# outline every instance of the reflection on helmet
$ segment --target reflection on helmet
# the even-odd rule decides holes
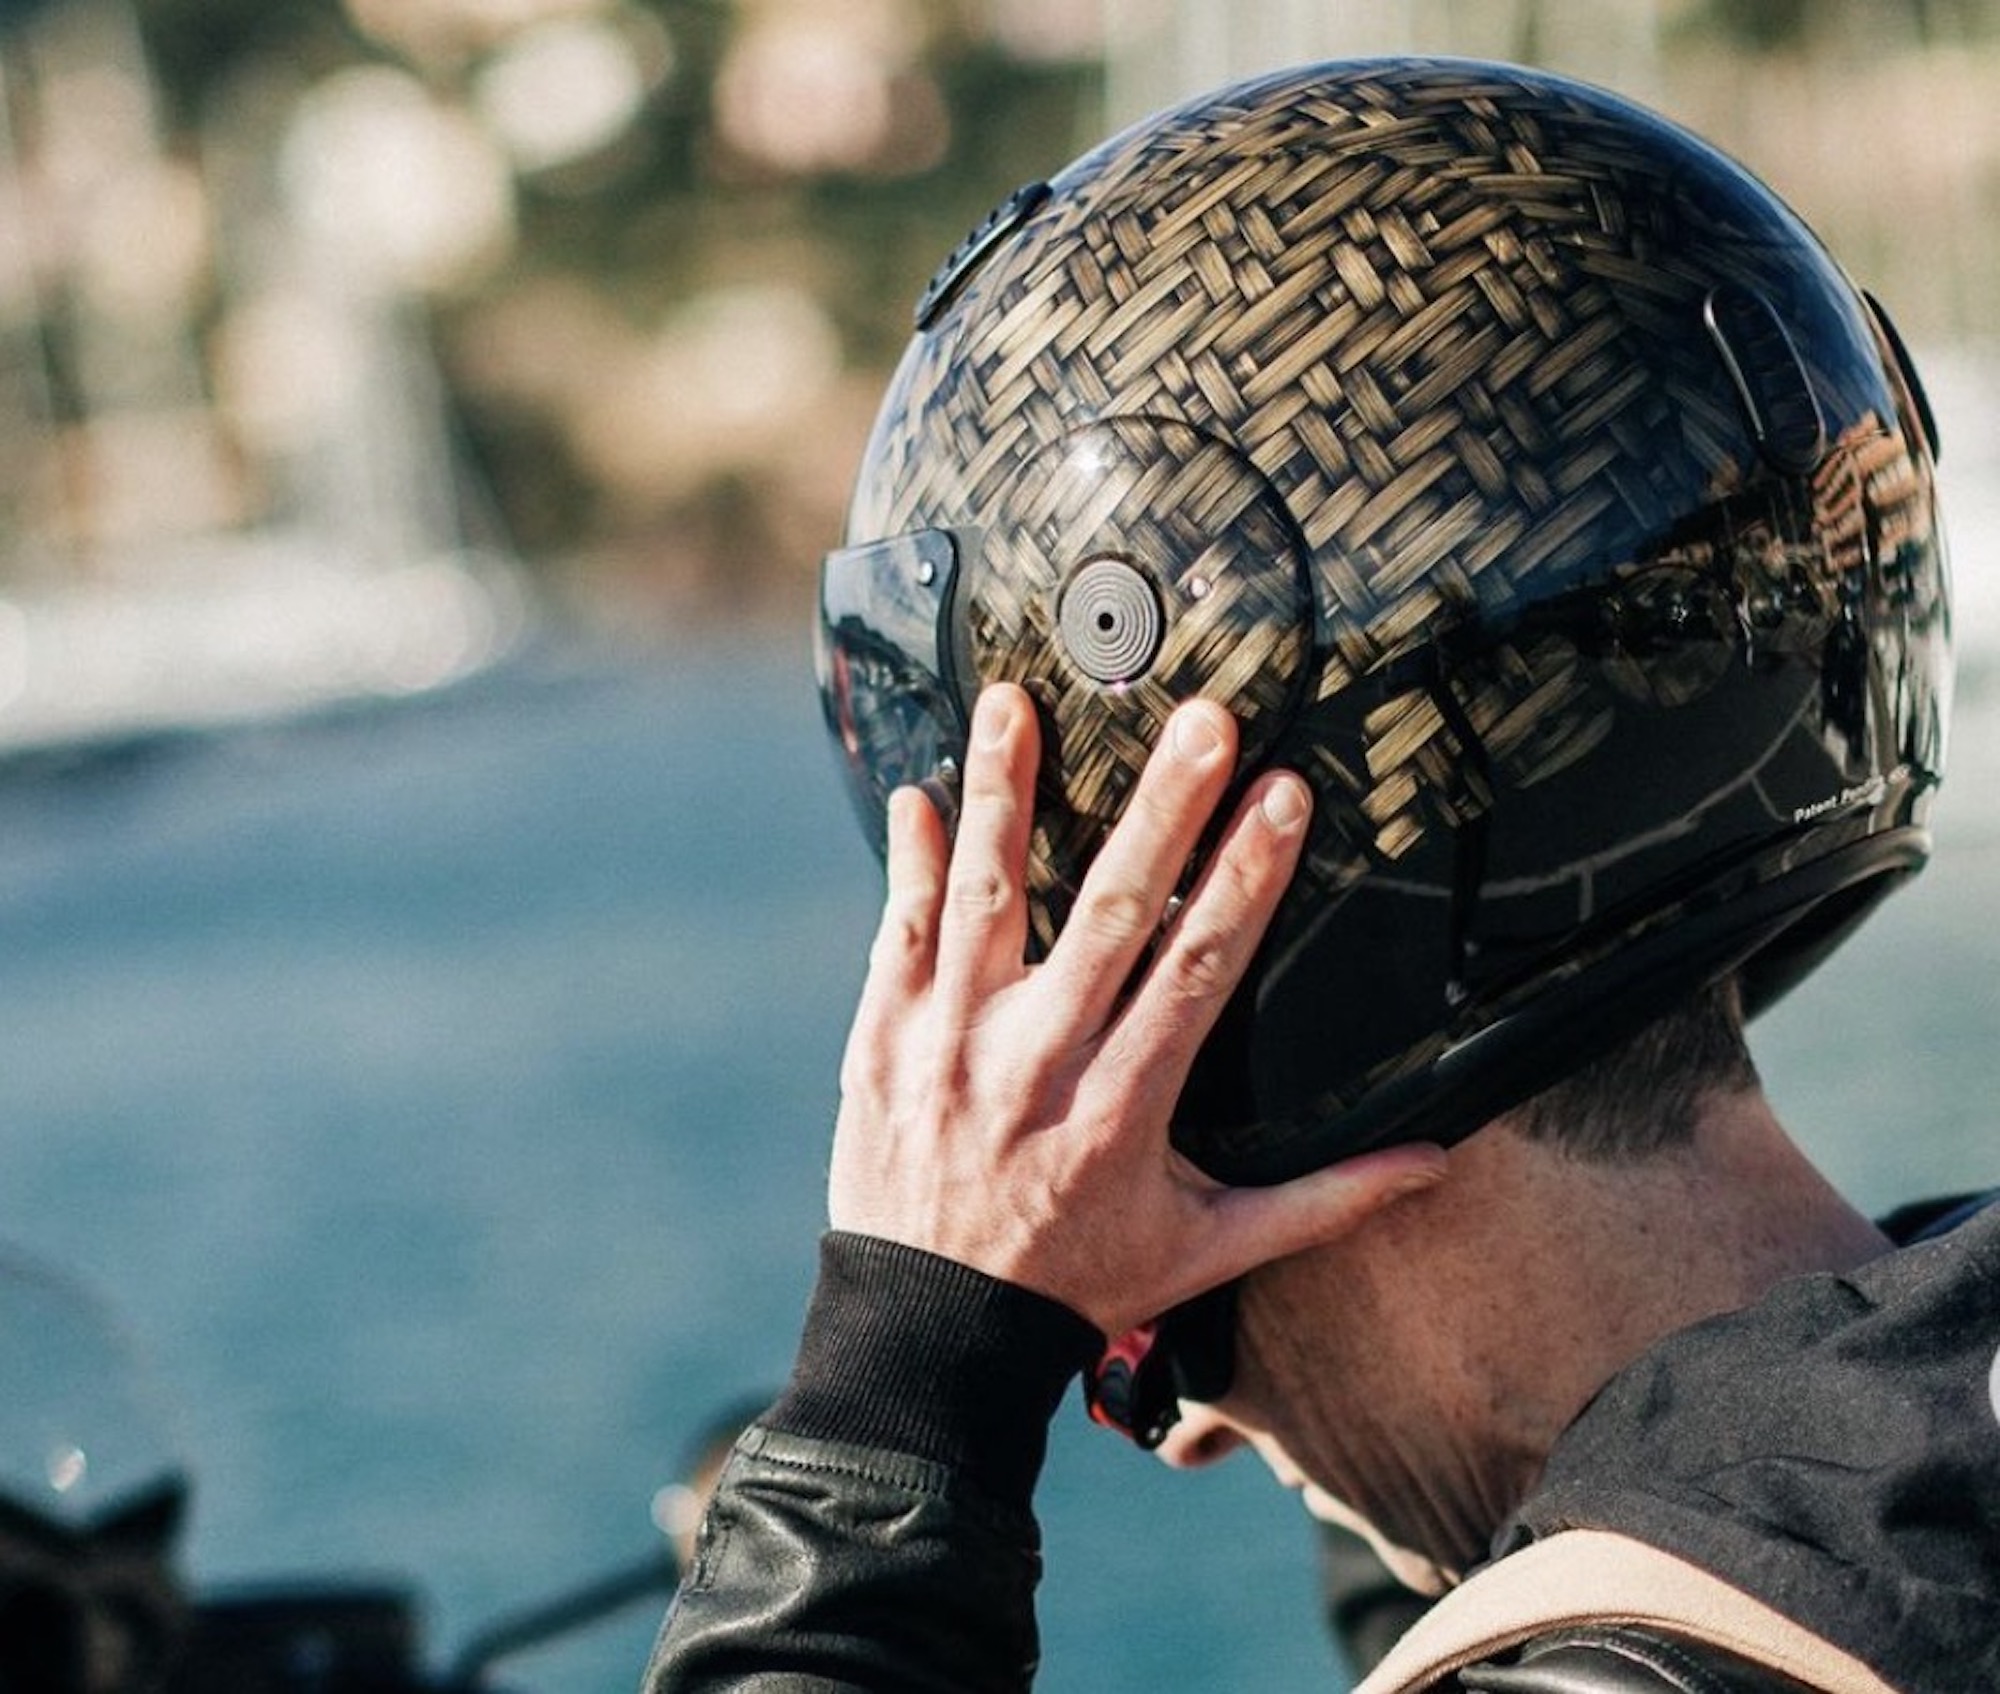
[[[80,1286],[24,1258],[0,1253],[0,1527],[0,1688],[63,1694],[133,1694],[156,1686],[165,1673],[185,1619],[174,1563],[187,1486],[167,1416],[139,1356],[104,1310]]]
[[[1924,815],[1941,773],[1949,678],[1948,619],[1928,413],[1889,325],[1770,191],[1698,139],[1613,96],[1545,73],[1458,61],[1364,61],[1296,69],[1222,91],[1139,124],[1007,206],[934,282],[877,423],[821,603],[820,680],[862,816],[879,843],[884,796],[900,781],[953,782],[971,699],[986,681],[1014,679],[1040,703],[1046,751],[1030,875],[1035,937],[1048,944],[1173,703],[1196,692],[1228,703],[1244,726],[1243,776],[1276,763],[1304,772],[1317,793],[1306,863],[1180,1104],[1177,1144],[1224,1179],[1268,1182],[1391,1139],[1461,1136],[1722,972],[1741,967],[1753,1011],[1798,978],[1929,852]]]

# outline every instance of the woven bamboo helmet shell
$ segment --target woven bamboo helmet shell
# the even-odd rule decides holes
[[[1242,777],[1276,764],[1304,773],[1317,801],[1303,868],[1183,1096],[1174,1133],[1183,1152],[1225,1180],[1268,1182],[1394,1139],[1460,1137],[1723,973],[1739,969],[1754,1012],[1806,971],[1927,856],[1950,678],[1945,572],[1933,491],[1934,428],[1894,331],[1773,193],[1696,137],[1605,92],[1544,73],[1461,60],[1318,64],[1228,88],[1145,121],[1004,204],[933,281],[867,447],[844,539],[823,569],[819,661],[824,702],[864,821],[879,845],[886,792],[919,781],[948,799],[977,689],[1010,678],[1039,702],[1045,749],[1029,877],[1034,935],[1046,946],[1174,703],[1197,693],[1225,702],[1242,723]]]

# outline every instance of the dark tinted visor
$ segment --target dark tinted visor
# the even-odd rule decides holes
[[[816,657],[823,709],[838,746],[851,793],[869,840],[879,853],[885,842],[887,796],[899,786],[916,785],[928,791],[949,822],[954,820],[967,731],[966,715],[951,674],[949,644],[944,636],[962,548],[970,544],[958,531],[926,530],[828,554],[822,563]]]

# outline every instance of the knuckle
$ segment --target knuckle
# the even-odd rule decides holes
[[[948,891],[949,903],[955,911],[967,917],[980,918],[996,915],[1007,907],[1013,893],[1011,883],[994,868],[986,866],[960,868],[953,874]]]
[[[966,798],[997,806],[1009,806],[1013,799],[1013,786],[1005,759],[970,758],[967,763],[964,778]]]
[[[1003,775],[981,770],[969,770],[966,775],[962,803],[962,814],[976,814],[1000,828],[1011,827],[1021,811],[1018,796]]]
[[[930,928],[923,915],[923,907],[913,903],[908,906],[895,906],[886,910],[875,937],[870,956],[871,965],[882,968],[896,968],[926,956],[930,940]]]
[[[1153,906],[1138,890],[1127,887],[1107,887],[1087,890],[1068,920],[1094,942],[1121,950],[1143,940],[1153,932],[1157,919]]]
[[[1165,962],[1170,987],[1179,999],[1205,1002],[1227,997],[1233,990],[1240,974],[1237,950],[1223,934],[1211,932],[1188,932],[1180,936]]]

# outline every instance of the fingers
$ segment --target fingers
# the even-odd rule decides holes
[[[1317,1247],[1349,1234],[1377,1211],[1409,1194],[1430,1187],[1446,1174],[1449,1160],[1443,1149],[1429,1144],[1409,1144],[1371,1152],[1268,1188],[1214,1188],[1207,1202],[1213,1228],[1207,1237],[1202,1285],[1216,1286],[1263,1264]]]
[[[1310,798],[1297,776],[1273,772],[1250,785],[1174,924],[1162,933],[1159,922],[1233,777],[1238,741],[1228,714],[1211,702],[1177,708],[1124,816],[1095,862],[1047,966],[1031,973],[1023,962],[1028,920],[1025,884],[1040,735],[1024,691],[1003,685],[984,692],[973,717],[955,843],[926,799],[911,790],[891,798],[888,832],[888,892],[861,1006],[844,1061],[828,1210],[836,1224],[899,1240],[1059,1299],[1112,1333],[1260,1263],[1335,1237],[1442,1167],[1433,1149],[1397,1149],[1267,1190],[1224,1190],[1171,1151],[1167,1124],[1188,1065],[1242,976],[1300,856]]]
[[[1247,970],[1297,866],[1312,805],[1309,789],[1295,774],[1278,771],[1258,780],[1239,806],[1120,1021],[1117,1044],[1153,1056],[1147,1068],[1155,1084],[1171,1098],[1178,1093],[1201,1042],[1209,1035]]]
[[[1235,723],[1218,704],[1195,699],[1178,706],[1146,766],[1125,813],[1091,867],[1045,968],[1051,991],[1066,1010],[1078,1035],[1094,1035],[1106,1022],[1144,952],[1158,934],[1161,920],[1213,811],[1233,775],[1237,742]]]
[[[917,1002],[932,980],[948,850],[943,824],[926,795],[912,787],[891,793],[887,811],[887,890],[842,1068],[843,1091],[861,1090],[872,1077],[883,1034]]]
[[[977,701],[972,720],[959,817],[951,853],[938,946],[936,983],[946,1005],[971,1012],[986,995],[1022,974],[1028,925],[1025,877],[1039,739],[1033,704],[1019,687],[1007,684],[987,687]]]
[[[916,993],[930,978],[935,958],[939,912],[943,902],[948,849],[942,824],[932,804],[920,790],[905,787],[891,794],[888,802],[885,904],[870,959],[870,977],[905,993]]]

